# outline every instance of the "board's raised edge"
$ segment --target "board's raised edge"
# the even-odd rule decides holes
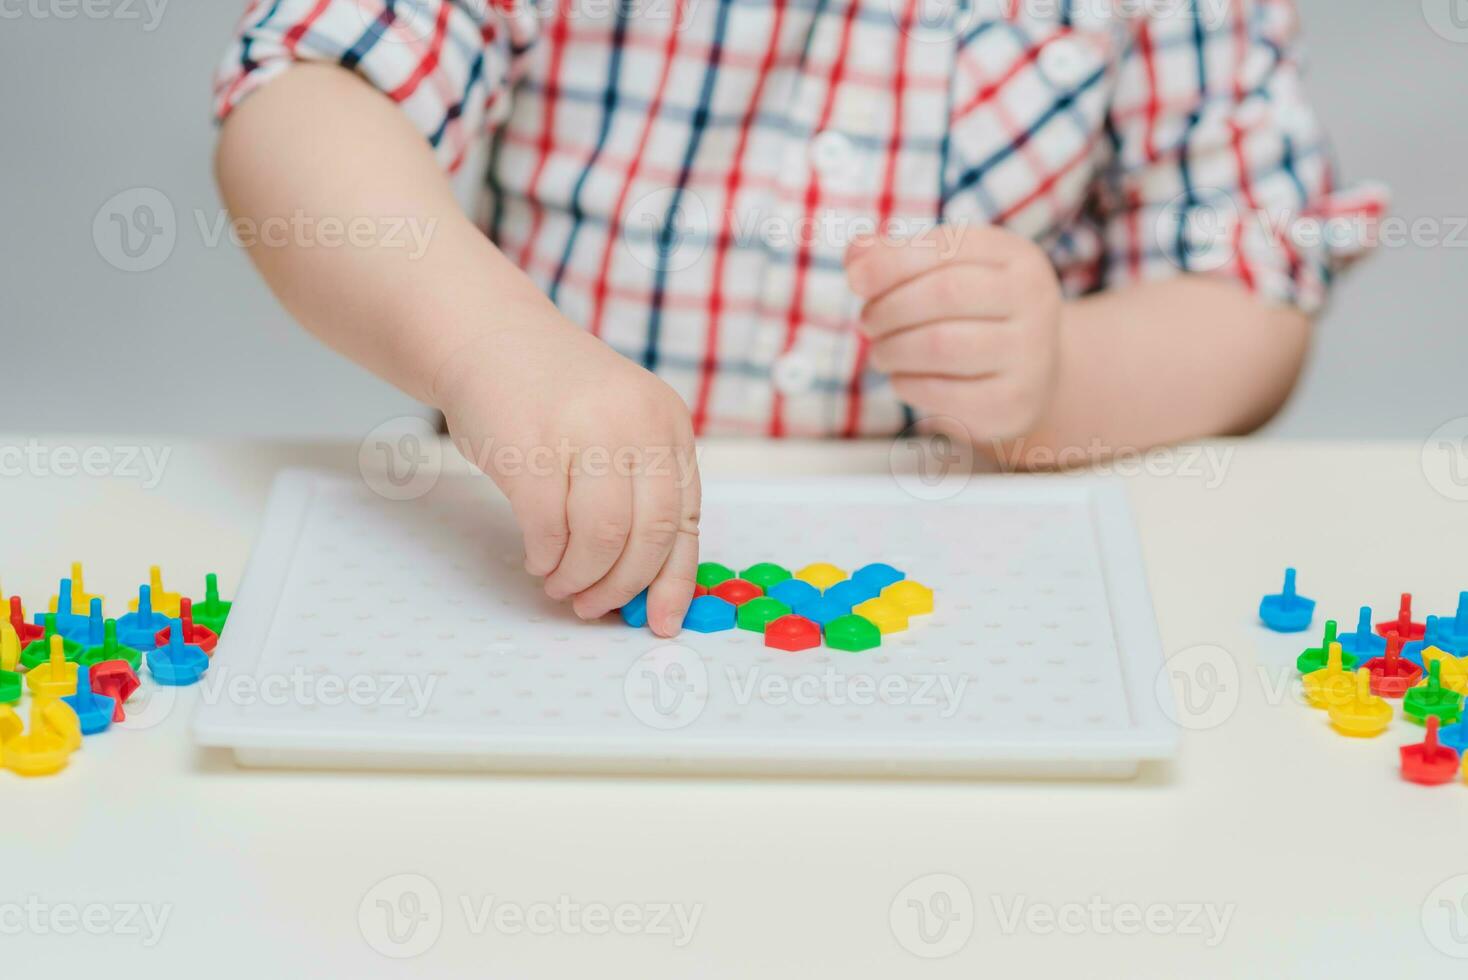
[[[231,608],[228,624],[211,659],[211,668],[201,683],[217,696],[201,698],[189,725],[195,744],[206,746],[232,746],[238,743],[235,728],[241,721],[238,707],[219,694],[228,687],[217,675],[254,675],[286,587],[287,574],[300,539],[300,531],[323,473],[298,468],[282,470],[273,481],[262,523],[262,536],[253,548]]]

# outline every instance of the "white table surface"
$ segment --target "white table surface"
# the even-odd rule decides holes
[[[1421,612],[1449,609],[1468,579],[1468,505],[1440,494],[1424,474],[1417,444],[1377,446],[1223,443],[1206,447],[1223,469],[1217,477],[1182,450],[1129,477],[1165,647],[1177,664],[1217,663],[1201,646],[1222,646],[1239,676],[1185,734],[1179,764],[1127,782],[955,782],[596,778],[259,771],[237,768],[227,753],[198,751],[186,736],[194,692],[149,707],[131,728],[91,739],[60,777],[26,781],[0,772],[0,810],[9,833],[0,858],[0,962],[17,975],[43,965],[59,976],[590,976],[683,977],[808,976],[1442,976],[1459,965],[1430,941],[1423,906],[1468,895],[1468,878],[1434,889],[1468,870],[1468,785],[1414,788],[1394,774],[1401,729],[1369,743],[1340,738],[1281,685],[1302,642],[1258,629],[1252,611],[1288,562],[1299,566],[1302,590],[1321,601],[1312,640],[1325,613],[1345,620],[1364,601],[1393,612],[1398,591],[1415,590]],[[116,604],[159,561],[169,587],[191,591],[213,569],[231,592],[244,566],[274,470],[292,464],[356,470],[356,448],[81,436],[40,443],[44,460],[59,446],[143,447],[169,453],[160,483],[146,488],[137,476],[54,476],[46,463],[9,467],[0,484],[0,585],[36,604],[50,594],[73,557],[87,561],[87,586]],[[887,445],[711,445],[704,456],[705,479],[762,472],[886,472]],[[561,901],[563,910],[697,908],[691,940],[653,930],[598,935],[569,921],[537,920],[545,935],[480,918],[489,900],[515,910]],[[413,940],[437,939],[416,959],[391,959],[377,898],[399,898],[403,874],[423,876],[443,904]],[[924,893],[961,882],[974,910],[946,933],[950,957],[914,933],[905,885]],[[1180,920],[1211,909],[1228,927],[1117,929],[1133,907]],[[1065,929],[1045,930],[1047,910],[1066,918]],[[1468,901],[1455,921],[1468,944]],[[167,915],[158,934],[140,923]],[[1009,920],[1019,901],[1029,922]]]

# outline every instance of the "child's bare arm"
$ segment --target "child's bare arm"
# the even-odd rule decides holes
[[[320,241],[262,238],[249,249],[253,261],[291,314],[322,340],[414,397],[443,411],[457,443],[506,492],[524,533],[527,571],[544,576],[547,594],[572,600],[577,614],[590,619],[618,607],[649,585],[649,623],[664,636],[677,632],[695,583],[699,491],[688,411],[671,388],[573,325],[460,211],[448,182],[421,136],[389,100],[353,74],[335,66],[303,64],[290,69],[241,104],[224,122],[216,159],[218,181],[232,215],[260,226],[292,227],[292,216],[333,217],[385,235],[406,219],[428,235],[422,254],[378,240],[322,248]],[[514,467],[488,464],[510,458]]]
[[[891,374],[897,394],[926,414],[957,418],[980,449],[992,449],[1022,467],[1053,466],[1057,455],[1074,461],[1204,436],[1244,432],[1263,423],[1281,406],[1299,372],[1309,341],[1310,320],[1299,311],[1261,301],[1236,284],[1192,276],[1135,285],[1066,303],[1045,254],[1032,243],[999,228],[976,226],[964,229],[951,247],[938,248],[931,242],[861,241],[848,254],[848,274],[853,290],[865,300],[861,324],[872,340],[872,365]]]

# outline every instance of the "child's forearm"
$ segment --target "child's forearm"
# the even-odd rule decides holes
[[[289,312],[323,341],[421,401],[433,405],[440,372],[456,352],[519,324],[555,317],[550,302],[464,215],[425,142],[395,105],[356,76],[332,65],[299,65],[262,88],[236,110],[223,125],[215,162],[219,185],[234,220],[261,233],[246,238],[252,260]],[[355,231],[345,244],[298,229],[322,228],[323,217]]]
[[[1058,382],[1051,405],[1036,429],[1008,448],[1081,449],[1094,456],[1133,452],[1152,446],[1208,436],[1245,433],[1263,424],[1284,404],[1302,365],[1310,341],[1311,319],[1297,310],[1265,303],[1236,284],[1199,277],[1180,278],[1140,284],[1066,303],[1061,318]],[[1025,466],[1023,452],[1007,454]]]

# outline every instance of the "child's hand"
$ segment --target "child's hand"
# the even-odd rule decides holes
[[[925,414],[949,416],[964,424],[975,441],[1013,438],[1032,431],[1049,406],[1057,378],[1061,297],[1057,276],[1044,253],[1030,241],[993,226],[945,226],[908,241],[861,239],[853,242],[846,255],[847,279],[853,291],[865,301],[859,324],[871,339],[871,365],[889,374],[898,396]]]
[[[551,311],[546,320],[510,328],[456,353],[437,385],[438,400],[458,449],[495,481],[508,498],[524,536],[526,571],[544,578],[544,591],[554,599],[571,598],[574,612],[583,619],[599,618],[649,588],[648,615],[653,631],[666,637],[677,634],[695,589],[700,493],[691,421],[685,404],[665,383]]]

